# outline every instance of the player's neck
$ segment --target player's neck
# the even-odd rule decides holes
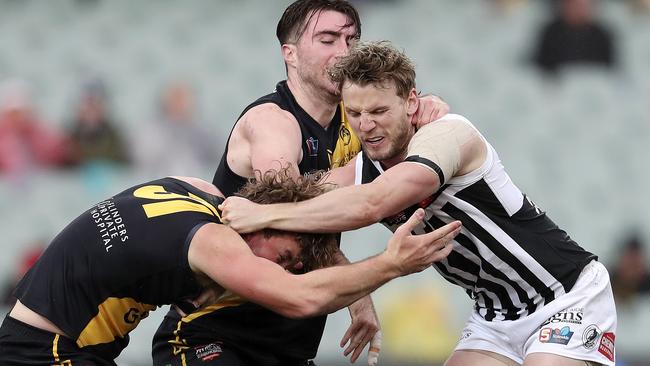
[[[386,170],[392,167],[405,160],[407,156],[407,150],[404,150],[403,152],[389,159],[381,160],[380,163],[384,169],[385,170]]]
[[[288,79],[287,84],[296,101],[300,106],[306,112],[317,122],[324,128],[328,128],[336,112],[336,110],[340,101],[337,97],[330,95],[323,91],[302,83]]]

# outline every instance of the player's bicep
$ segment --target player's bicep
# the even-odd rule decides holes
[[[415,163],[406,161],[393,166],[368,185],[375,186],[373,195],[382,209],[381,208],[382,217],[387,217],[407,208],[421,201],[435,193],[440,186],[439,175],[434,172],[428,167],[420,163]]]
[[[277,170],[290,164],[298,175],[298,165],[302,158],[301,132],[298,124],[294,117],[287,112],[274,105],[269,105],[254,111],[246,118],[246,132],[250,146],[251,165],[253,170],[264,172],[273,169]]]

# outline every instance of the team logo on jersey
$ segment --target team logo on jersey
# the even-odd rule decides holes
[[[561,328],[544,328],[540,330],[539,341],[543,343],[552,343],[566,345],[572,337],[574,333],[569,326],[565,326]]]
[[[602,336],[598,351],[606,357],[611,361],[614,361],[615,349],[615,334],[612,332],[605,332]]]
[[[543,326],[553,323],[563,323],[582,324],[582,321],[584,313],[584,308],[576,307],[574,308],[569,308],[561,311],[557,313],[545,321],[542,325]]]
[[[221,345],[216,343],[211,343],[206,345],[195,348],[195,354],[197,359],[201,359],[204,362],[209,361],[217,357],[219,357],[222,352]]]
[[[308,156],[313,157],[319,156],[318,155],[318,151],[319,141],[313,137],[309,137],[305,142],[307,147]]]
[[[339,140],[341,140],[345,146],[349,145],[351,140],[351,134],[349,130],[343,125],[342,124],[339,130]]]
[[[595,346],[599,336],[603,333],[595,324],[592,324],[587,327],[583,333],[582,339],[583,341],[583,346],[588,349],[592,349]]]

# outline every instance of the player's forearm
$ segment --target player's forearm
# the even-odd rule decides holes
[[[358,263],[353,266],[348,265],[332,267],[311,272],[301,276],[302,288],[306,290],[303,294],[305,300],[303,311],[304,316],[330,313],[350,305],[359,299],[368,295],[373,291],[390,280],[402,275],[396,266],[390,262],[382,255],[379,255]]]
[[[277,204],[264,207],[266,211],[265,215],[268,219],[269,227],[282,230],[305,232],[338,232],[355,229],[375,223],[382,218],[380,208],[381,204],[380,197],[374,195],[367,186],[351,186],[334,190],[310,200],[296,203]]]

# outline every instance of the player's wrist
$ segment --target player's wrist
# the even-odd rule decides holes
[[[374,257],[376,261],[376,267],[379,271],[385,275],[387,280],[402,276],[406,274],[402,269],[397,257],[393,255],[387,251],[385,251]]]

